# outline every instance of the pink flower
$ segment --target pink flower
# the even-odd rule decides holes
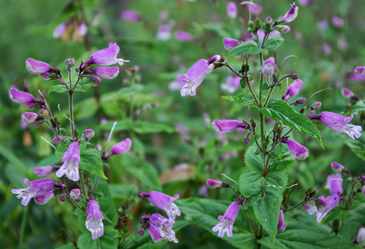
[[[222,90],[225,90],[229,92],[230,93],[234,93],[239,87],[240,89],[240,82],[241,78],[237,76],[238,77],[234,77],[228,76],[226,79],[226,84],[223,84],[223,83],[220,85]]]
[[[194,40],[195,37],[189,33],[179,30],[175,31],[175,36],[178,40],[183,41],[187,41]]]
[[[56,38],[61,37],[62,35],[65,31],[67,27],[65,23],[62,23],[58,25],[55,29],[53,33],[53,37]]]
[[[334,26],[338,26],[339,27],[344,25],[344,20],[342,18],[335,16],[333,16],[332,19],[332,23]]]
[[[251,11],[252,14],[257,14],[261,13],[262,9],[263,9],[261,5],[255,4],[256,5],[251,4],[247,4],[246,7],[249,11]]]
[[[226,6],[227,14],[231,19],[236,19],[237,15],[237,7],[235,3],[231,1],[229,1]]]
[[[140,20],[140,16],[138,12],[131,10],[123,10],[122,12],[121,10],[120,17],[126,21],[132,22],[136,22]]]
[[[109,47],[95,52],[92,54],[87,62],[83,63],[82,68],[85,68],[92,64],[101,65],[112,65],[118,63],[119,65],[123,65],[125,61],[126,62],[130,62],[128,60],[124,60],[120,58],[118,60],[117,56],[120,50],[119,46],[115,43],[109,42]]]
[[[169,24],[161,24],[159,27],[159,28],[156,38],[158,40],[169,40],[171,36],[171,25]]]
[[[74,141],[69,145],[68,149],[63,155],[62,160],[63,164],[58,170],[55,174],[58,178],[59,178],[66,174],[67,178],[73,181],[78,181],[79,179],[79,168],[78,166],[80,162],[80,148],[78,142]]]

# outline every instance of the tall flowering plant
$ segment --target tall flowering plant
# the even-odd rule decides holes
[[[289,24],[297,18],[300,8],[292,2],[287,12],[275,19],[268,17],[263,21],[258,18],[258,10],[256,20],[249,20],[248,27],[250,38],[242,41],[229,37],[223,38],[223,45],[227,51],[227,55],[215,55],[208,59],[200,59],[185,73],[176,77],[186,83],[181,89],[181,96],[199,98],[199,87],[204,92],[204,78],[208,74],[226,67],[239,81],[235,88],[242,88],[245,93],[232,96],[223,96],[223,98],[239,106],[249,118],[242,121],[230,116],[213,120],[211,124],[213,130],[219,137],[240,130],[246,131],[242,142],[253,145],[245,152],[244,159],[245,168],[237,180],[226,176],[234,184],[213,179],[206,180],[207,185],[212,188],[231,189],[235,197],[230,204],[226,204],[226,211],[222,210],[222,202],[195,200],[206,209],[200,211],[196,202],[185,202],[181,210],[213,233],[239,248],[275,248],[309,248],[319,240],[335,236],[311,233],[311,238],[304,238],[293,234],[305,232],[307,228],[298,226],[293,215],[293,209],[303,213],[316,214],[316,221],[321,225],[331,222],[334,234],[338,234],[342,227],[349,212],[358,205],[354,200],[363,195],[355,189],[364,185],[362,178],[353,176],[349,170],[337,163],[332,163],[338,174],[328,176],[326,184],[316,190],[315,185],[306,190],[302,201],[296,204],[290,196],[292,192],[298,188],[299,183],[290,183],[286,173],[296,160],[308,160],[311,156],[310,151],[302,141],[296,141],[291,134],[296,133],[315,138],[322,147],[322,136],[316,125],[321,123],[326,127],[336,132],[346,134],[348,138],[355,140],[361,138],[362,126],[353,124],[355,113],[349,112],[342,114],[325,111],[318,113],[321,103],[317,102],[310,103],[314,94],[308,98],[300,96],[302,88],[306,88],[306,82],[295,72],[283,73],[282,63],[292,54],[280,62],[278,50],[284,40],[283,35],[290,32]],[[240,61],[241,67],[236,70],[230,62],[234,55]],[[349,240],[341,240],[341,247],[348,248],[357,247]],[[237,221],[247,223],[250,229],[234,229]],[[253,2],[241,2],[251,10],[256,10],[260,7]],[[280,91],[284,82],[286,87],[280,98],[273,98],[274,91]],[[227,6],[229,17],[233,18],[233,12],[235,3],[229,2]],[[217,220],[207,216],[208,210],[218,215]],[[347,89],[343,95],[354,98],[352,92]],[[265,119],[270,121],[274,126],[265,126]],[[208,219],[203,222],[203,218],[197,217],[197,212]],[[330,190],[330,195],[325,194],[324,186]],[[339,246],[335,244],[330,246],[322,244],[323,248]],[[233,94],[235,89],[229,91],[225,85],[223,89]],[[258,79],[254,79],[255,72],[259,74]],[[347,191],[342,190],[345,181]],[[221,212],[213,211],[214,206]],[[356,232],[351,236],[356,237]]]

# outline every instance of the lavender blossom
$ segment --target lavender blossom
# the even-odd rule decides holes
[[[230,50],[235,47],[242,43],[243,42],[241,42],[237,40],[226,37],[223,41],[225,49],[228,50]]]
[[[284,219],[283,206],[281,206],[280,209],[279,218],[278,222],[277,229],[281,232],[285,231],[286,227],[285,221]]]
[[[303,84],[302,80],[298,79],[297,79],[288,87],[285,93],[284,100],[287,101],[292,97],[297,95],[301,90],[303,86]]]
[[[131,139],[128,138],[118,143],[113,146],[110,152],[110,155],[116,155],[123,154],[129,151],[131,147],[132,143]]]
[[[102,236],[103,236],[104,232],[104,226],[102,221],[104,217],[100,210],[99,204],[93,199],[91,199],[88,204],[87,209],[87,218],[85,224],[86,228],[91,232],[91,235],[93,240],[97,239]]]
[[[207,185],[212,188],[216,188],[220,187],[229,188],[230,186],[229,184],[224,182],[210,179],[207,179],[206,182]]]
[[[178,243],[178,241],[175,236],[175,232],[171,229],[174,223],[174,221],[170,219],[168,219],[157,213],[155,213],[151,215],[149,220],[150,222],[150,226],[160,233],[158,234],[160,235],[162,239],[166,239],[171,242]]]
[[[270,57],[269,59],[265,60],[265,61],[262,66],[262,73],[263,73],[265,77],[270,77],[274,74],[276,65],[275,62],[275,61],[274,57]]]
[[[87,62],[83,63],[82,68],[85,68],[92,64],[101,65],[112,65],[118,63],[119,65],[123,65],[125,61],[126,62],[130,62],[128,60],[124,60],[120,58],[118,60],[117,55],[120,50],[119,46],[115,43],[109,42],[109,47],[95,52],[92,54]]]
[[[171,25],[169,24],[161,24],[159,27],[158,34],[157,32],[156,39],[158,40],[162,40],[162,41],[170,39],[171,35]]]
[[[28,124],[32,124],[38,119],[38,115],[39,114],[30,112],[26,112],[22,114],[22,117],[23,121],[27,123]]]
[[[180,41],[190,41],[195,39],[195,37],[189,33],[179,30],[178,30],[176,31],[175,32],[175,37]]]
[[[80,177],[79,176],[79,166],[78,166],[80,162],[80,149],[79,145],[77,141],[74,141],[69,145],[68,149],[63,155],[62,160],[63,164],[58,170],[55,174],[58,178],[59,178],[66,174],[67,178],[73,181],[78,181]]]
[[[284,16],[279,18],[275,23],[280,23],[284,22],[287,23],[291,22],[295,20],[298,14],[299,7],[295,5],[296,4],[292,2],[289,10]]]
[[[330,189],[331,194],[338,194],[340,197],[343,193],[342,184],[342,175],[339,173],[334,175],[332,174],[327,177],[327,183],[325,187],[325,188]]]
[[[182,97],[191,96],[195,96],[197,87],[201,84],[208,71],[209,64],[207,60],[202,59],[198,61],[188,70],[187,74],[179,75],[176,77],[180,80],[183,80],[187,82],[183,87],[180,92]]]
[[[336,162],[332,162],[331,164],[334,170],[337,171],[347,171],[349,170],[345,168],[345,167],[341,165]]]
[[[339,204],[340,200],[340,196],[337,194],[333,194],[324,199],[327,204],[329,205],[322,207],[321,207],[318,209],[316,214],[317,218],[317,222],[320,223],[327,214],[334,208]]]
[[[162,210],[166,211],[167,215],[168,215],[169,219],[175,220],[176,216],[176,215],[180,217],[181,213],[179,209],[173,201],[174,201],[179,198],[179,194],[175,194],[174,197],[169,196],[163,193],[156,191],[151,191],[150,194],[143,192],[139,193],[138,197],[142,197],[149,198],[150,202],[154,205]]]
[[[287,143],[289,149],[293,155],[294,156],[299,160],[305,160],[308,156],[308,149],[300,144],[294,140],[289,140],[285,143]]]
[[[41,195],[34,197],[34,199],[35,203],[39,205],[43,205],[47,203],[52,199],[55,194],[54,190],[49,192],[45,193]]]
[[[53,70],[47,63],[41,61],[35,60],[31,58],[28,58],[26,61],[26,67],[29,72],[34,75],[39,75],[47,73]]]
[[[228,76],[226,79],[226,84],[222,83],[223,84],[220,84],[222,90],[225,90],[229,92],[230,93],[234,93],[239,87],[240,89],[240,82],[241,78],[237,76],[238,77],[234,77]]]
[[[355,240],[357,242],[355,243],[361,244],[365,242],[365,227],[361,227],[358,232]]]
[[[246,7],[252,14],[256,14],[256,15],[261,13],[263,8],[262,7],[261,5],[255,4],[256,5],[251,4],[247,4]]]
[[[41,167],[38,167],[34,168],[33,172],[38,176],[40,177],[44,177],[47,176],[52,173],[55,169],[55,167],[51,166],[45,166]]]
[[[321,120],[323,124],[324,124],[331,129],[336,131],[338,132],[345,133],[353,139],[358,138],[360,138],[361,134],[362,128],[363,127],[349,124],[348,123],[353,119],[354,115],[352,113],[350,117],[346,117],[335,113],[329,112],[323,112],[319,115],[311,114],[309,114],[309,118],[312,119],[317,119]]]
[[[246,129],[250,128],[249,127],[249,125],[245,122],[243,122],[241,123],[236,120],[213,120],[212,125],[213,130],[218,134],[221,134],[228,133],[233,131],[239,127]]]
[[[35,197],[42,195],[52,190],[55,186],[55,184],[53,180],[48,178],[44,179],[37,180],[29,182],[30,181],[26,178],[25,177],[23,181],[27,186],[28,184],[28,188],[24,189],[12,189],[12,193],[14,194],[18,194],[17,197],[18,199],[22,198],[21,204],[24,206],[27,206],[30,200]]]
[[[62,23],[58,25],[55,29],[53,33],[53,37],[56,38],[57,38],[61,37],[66,30],[67,27],[65,23]]]
[[[332,24],[335,26],[339,27],[344,25],[344,20],[342,18],[335,16],[333,16],[332,19]]]
[[[355,72],[360,75],[361,75],[365,74],[365,66],[359,66],[355,68]]]
[[[86,75],[90,75],[93,74],[100,77],[107,79],[112,79],[116,78],[119,74],[119,68],[117,67],[96,67],[98,68],[86,70],[84,74]]]
[[[232,19],[236,19],[237,15],[237,7],[235,3],[231,1],[229,1],[226,6],[227,13],[228,17],[230,17]]]
[[[150,227],[149,225],[148,230],[152,239],[155,243],[159,243],[164,240],[161,236],[158,230],[157,232],[151,225]]]
[[[344,87],[343,86],[341,93],[342,91],[342,95],[346,98],[350,98],[355,95],[353,92],[348,89]]]
[[[225,216],[218,216],[219,223],[215,226],[212,229],[213,232],[218,232],[218,237],[219,237],[223,238],[226,233],[228,237],[232,237],[232,235],[233,225],[237,216],[239,212],[239,203],[236,201],[229,206],[224,215]]]
[[[38,100],[31,95],[31,94],[24,92],[18,90],[14,88],[11,88],[9,91],[9,98],[13,101],[20,104],[29,104],[34,103]]]
[[[120,16],[123,20],[131,22],[136,22],[140,20],[140,16],[138,12],[131,10],[123,10],[122,12],[121,10]]]

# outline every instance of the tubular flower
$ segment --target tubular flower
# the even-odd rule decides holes
[[[338,132],[345,133],[353,139],[358,138],[360,138],[361,134],[362,128],[363,127],[349,124],[348,123],[353,119],[354,115],[352,113],[350,117],[346,117],[335,113],[329,112],[323,112],[319,115],[311,114],[309,114],[309,118],[312,119],[319,119],[325,125],[331,129],[336,131]]]
[[[333,194],[324,199],[324,200],[327,204],[327,206],[321,207],[318,209],[316,214],[317,218],[317,222],[320,223],[327,214],[334,208],[339,204],[340,200],[340,196],[337,194]]]
[[[225,49],[228,50],[230,50],[235,47],[242,43],[242,42],[239,41],[234,39],[229,38],[225,37],[223,41]]]
[[[44,166],[42,167],[38,167],[34,168],[33,172],[38,176],[40,177],[44,177],[47,176],[53,172],[54,169],[55,171],[55,167],[51,166]]]
[[[277,229],[282,232],[285,231],[286,227],[286,225],[284,219],[283,206],[281,206],[280,209],[278,224]]]
[[[65,23],[62,23],[58,25],[55,29],[53,33],[53,37],[56,38],[61,37],[66,30],[67,26]]]
[[[43,205],[50,201],[53,197],[55,194],[55,192],[53,191],[49,191],[51,192],[48,192],[42,195],[36,196],[34,199],[35,203],[39,205]]]
[[[52,190],[55,186],[55,184],[53,180],[48,178],[47,179],[43,179],[37,180],[31,182],[26,178],[25,177],[23,181],[27,186],[28,184],[28,188],[24,189],[12,189],[12,193],[14,194],[18,194],[17,197],[18,199],[22,198],[21,204],[24,206],[27,206],[30,200],[35,197],[43,195],[48,192]]]
[[[86,228],[91,232],[91,235],[93,240],[97,239],[103,235],[104,233],[104,226],[102,221],[104,217],[102,213],[100,212],[100,208],[98,204],[95,200],[91,199],[88,204],[87,209],[87,218],[85,224]]]
[[[13,101],[20,104],[31,104],[36,102],[38,100],[31,95],[31,94],[21,91],[18,90],[14,88],[11,88],[9,91],[9,98]]]
[[[284,100],[287,101],[292,97],[297,95],[301,90],[303,86],[303,84],[302,80],[298,79],[297,79],[288,87],[285,93]]]
[[[178,40],[183,41],[190,41],[195,39],[195,37],[189,33],[179,30],[175,31],[175,36]]]
[[[79,179],[79,168],[78,166],[80,162],[80,148],[78,142],[77,143],[76,141],[71,143],[68,149],[63,155],[62,160],[63,164],[58,170],[55,174],[58,178],[59,178],[66,174],[67,178],[73,181],[78,181]]]
[[[39,75],[47,73],[53,70],[47,63],[41,61],[35,60],[31,58],[28,58],[26,61],[26,67],[29,72],[34,75]]]
[[[213,130],[218,134],[222,134],[231,132],[238,128],[239,127],[245,129],[247,129],[251,126],[245,122],[243,122],[241,123],[236,120],[213,120],[212,125]]]
[[[149,198],[150,202],[154,205],[162,210],[166,211],[167,215],[168,215],[169,219],[175,220],[176,216],[180,216],[181,214],[180,210],[179,209],[173,201],[174,201],[179,198],[179,194],[176,194],[172,197],[157,191],[152,191],[148,194],[144,192],[139,193],[138,197],[145,197]]]
[[[232,237],[233,224],[238,214],[239,210],[239,204],[236,200],[228,207],[224,215],[225,216],[218,216],[219,223],[215,226],[212,229],[213,233],[218,231],[218,237],[219,237],[223,238],[226,233],[228,237]]]
[[[279,18],[276,22],[276,23],[280,23],[283,22],[287,23],[291,22],[295,20],[298,14],[299,8],[299,7],[295,5],[296,4],[292,2],[289,10],[284,16]]]
[[[163,239],[160,234],[159,231],[157,231],[151,226],[148,227],[148,232],[150,233],[152,240],[156,243],[160,243]]]
[[[188,70],[187,74],[179,75],[176,77],[180,80],[186,81],[187,82],[183,87],[180,92],[182,97],[191,96],[195,96],[197,87],[201,84],[208,71],[209,64],[207,60],[202,59],[198,61]]]
[[[224,182],[210,179],[209,180],[208,178],[206,182],[209,187],[214,188],[222,187],[229,188],[230,186],[229,184]]]
[[[227,14],[231,19],[236,19],[237,15],[237,7],[235,3],[231,1],[229,1],[226,6]]]
[[[342,184],[342,175],[340,173],[333,175],[334,174],[329,175],[327,179],[327,183],[325,187],[326,188],[330,190],[331,194],[338,194],[340,197],[343,193]]]
[[[131,139],[128,138],[114,145],[111,150],[110,155],[116,155],[123,154],[129,151],[131,147],[132,143]]]
[[[274,57],[271,57],[265,61],[262,66],[262,72],[266,77],[270,77],[274,74],[276,65],[275,66],[275,61]]]
[[[240,77],[234,77],[228,76],[226,79],[226,84],[223,84],[223,83],[220,85],[222,90],[225,90],[229,92],[230,93],[234,93],[239,87],[240,89]]]
[[[359,66],[355,68],[355,72],[360,75],[361,75],[365,74],[365,66]]]
[[[120,50],[119,46],[115,43],[109,42],[109,47],[95,52],[92,54],[87,62],[83,63],[82,68],[85,68],[92,64],[101,65],[112,65],[118,63],[119,65],[123,65],[125,61],[126,62],[130,62],[128,60],[124,60],[120,58],[118,60],[117,56]]]
[[[175,236],[175,232],[171,229],[174,223],[174,221],[170,219],[168,219],[157,213],[155,213],[151,215],[149,220],[150,224],[151,227],[158,231],[162,239],[166,239],[171,242],[178,243],[178,241]]]
[[[86,70],[85,73],[87,75],[92,74],[90,75],[94,75],[107,79],[112,79],[116,78],[119,74],[119,68],[117,67],[96,67],[98,68]]]
[[[294,156],[299,160],[305,160],[308,156],[308,149],[300,144],[294,140],[288,140],[287,143],[289,149],[293,155]]]
[[[353,92],[348,89],[344,87],[343,86],[341,93],[342,91],[342,95],[346,98],[350,98],[355,95]]]

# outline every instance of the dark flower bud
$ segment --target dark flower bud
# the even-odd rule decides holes
[[[299,74],[295,73],[291,73],[289,77],[292,79],[297,80],[295,79],[299,79]]]
[[[251,138],[250,139],[251,135],[251,132],[249,132],[244,139],[244,143],[248,144],[249,143]]]

